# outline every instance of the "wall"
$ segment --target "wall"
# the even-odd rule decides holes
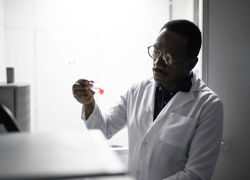
[[[0,82],[6,82],[6,72],[5,63],[4,46],[4,0],[0,0]]]
[[[194,21],[194,1],[192,0],[186,1],[188,0],[172,0],[172,19],[186,19],[192,21]]]
[[[250,178],[249,166],[250,158],[250,145],[249,141],[250,133],[249,109],[250,95],[250,79],[249,81],[250,74],[249,70],[250,64],[249,58],[250,42],[250,25],[249,21],[250,13],[249,9],[250,5],[250,1],[240,0],[219,0],[208,0],[207,4],[208,16],[207,33],[208,31],[208,47],[207,78],[209,87],[215,91],[221,98],[224,104],[224,128],[223,139],[228,145],[228,151],[221,152],[212,180],[249,180]]]
[[[34,91],[34,87],[35,88],[34,84],[35,79],[34,68],[35,61],[34,60],[34,17],[33,12],[34,0],[4,0],[4,35],[5,65],[7,67],[15,67],[15,82],[23,82],[31,84],[31,124],[33,128],[34,122],[33,120],[35,115]]]

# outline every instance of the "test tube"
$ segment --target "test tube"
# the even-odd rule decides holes
[[[90,89],[97,93],[101,95],[104,93],[104,90],[102,89],[98,86],[92,82],[90,80],[89,84],[90,82],[89,88],[90,86]]]

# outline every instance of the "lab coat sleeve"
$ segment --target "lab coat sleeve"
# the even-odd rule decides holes
[[[106,137],[108,139],[109,139],[119,131],[125,127],[127,123],[127,108],[126,104],[127,100],[126,99],[127,95],[125,93],[125,95],[121,97],[119,101],[115,106],[111,107],[107,113],[103,114],[96,103],[94,109],[92,113],[86,121],[84,109],[82,109],[82,120],[83,118],[85,124],[88,129],[97,129],[101,130]]]
[[[173,175],[164,179],[165,180],[210,180],[220,152],[220,146],[222,138],[223,126],[223,106],[221,101],[217,98],[207,105],[204,105],[202,112],[201,112],[199,120],[189,146],[188,159],[185,166],[184,170],[180,171]]]

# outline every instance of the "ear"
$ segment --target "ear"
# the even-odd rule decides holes
[[[195,57],[189,60],[188,68],[188,71],[190,71],[194,68],[198,61],[198,57]]]

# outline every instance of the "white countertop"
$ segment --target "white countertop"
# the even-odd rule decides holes
[[[122,175],[126,173],[127,169],[125,165],[114,151],[112,151],[105,138],[99,130],[89,130],[91,131],[80,133],[15,133],[11,133],[0,135],[0,179],[42,179],[65,178],[70,178],[115,175]]]

